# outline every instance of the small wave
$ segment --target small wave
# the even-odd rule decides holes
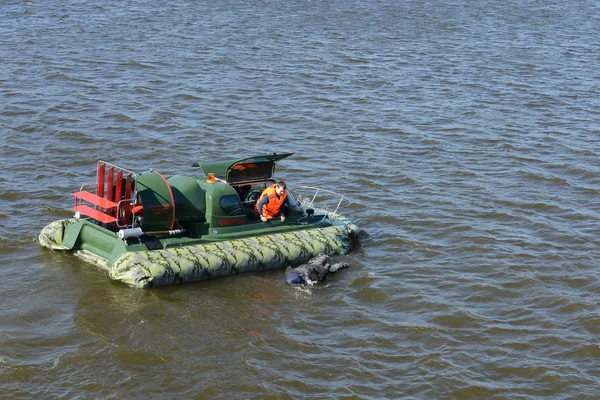
[[[152,88],[144,86],[137,86],[135,89],[136,94],[155,94],[155,92]]]
[[[541,175],[541,174],[528,171],[520,170],[519,172],[527,179],[532,181],[539,182],[547,182],[551,184],[559,186],[562,185],[568,185],[568,180],[564,178],[556,176],[551,176]]]
[[[350,296],[355,299],[371,303],[383,304],[387,302],[389,298],[385,291],[375,288],[371,287],[367,287],[352,293]]]
[[[6,116],[10,117],[23,116],[33,115],[37,114],[37,111],[20,107],[15,105],[8,105],[3,108],[1,113],[0,114]]]
[[[58,72],[54,72],[56,73],[45,74],[44,79],[51,80],[70,80],[70,78],[66,74]]]
[[[121,64],[122,66],[126,67],[130,67],[142,69],[156,69],[156,67],[152,65],[145,63],[138,62],[134,61],[129,61],[129,62]]]
[[[432,324],[448,328],[459,329],[469,328],[470,329],[478,329],[482,326],[482,322],[480,318],[474,316],[467,312],[458,312],[453,314],[440,314],[432,317],[430,321]]]
[[[365,59],[361,58],[358,58],[349,56],[345,56],[344,59],[346,62],[353,63],[365,64],[369,64],[369,61]]]
[[[104,113],[103,115],[102,113],[102,118],[107,119],[115,119],[119,121],[130,121],[132,122],[136,120],[134,119],[129,116],[125,114],[119,113]]]
[[[173,97],[176,99],[202,101],[205,99],[191,94],[183,93],[179,93],[181,94],[177,94]]]

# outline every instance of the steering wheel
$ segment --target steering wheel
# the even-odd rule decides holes
[[[251,190],[247,195],[244,201],[244,203],[250,203],[253,207],[263,191],[258,190]]]

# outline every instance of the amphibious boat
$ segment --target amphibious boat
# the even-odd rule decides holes
[[[346,254],[350,252],[358,236],[358,229],[352,222],[338,214],[340,207],[350,205],[349,199],[332,191],[305,186],[289,190],[286,220],[274,219],[262,222],[254,205],[265,188],[280,181],[273,177],[276,162],[294,154],[285,153],[214,162],[194,163],[191,167],[201,167],[199,176],[174,175],[168,179],[155,170],[136,173],[103,161],[97,162],[95,183],[84,185],[74,194],[74,217],[53,222],[44,228],[39,235],[39,244],[50,249],[72,251],[79,257],[106,270],[111,278],[136,287],[145,288],[206,279],[249,271],[259,271],[298,265],[319,254]],[[329,200],[326,206],[318,207],[320,200]]]

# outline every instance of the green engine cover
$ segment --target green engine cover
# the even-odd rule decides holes
[[[168,180],[175,200],[176,208],[176,217],[179,222],[205,222],[205,218],[206,208],[205,191],[201,188],[197,179],[190,177],[178,175],[172,177]]]
[[[151,170],[139,174],[136,179],[136,187],[138,194],[138,199],[143,207],[141,223],[142,230],[146,232],[172,230],[175,223],[175,203],[173,193],[169,184],[165,178],[159,173]]]

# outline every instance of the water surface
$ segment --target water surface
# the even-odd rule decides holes
[[[600,122],[600,7],[593,1],[386,1],[206,2],[94,1],[63,2],[53,0],[0,2],[0,197],[0,327],[0,387],[5,398],[171,398],[275,399],[516,398],[595,399],[600,391],[598,224]],[[195,173],[192,162],[276,152],[297,153],[277,166],[277,174],[291,186],[309,185],[332,188],[355,201],[344,213],[365,230],[359,249],[343,259],[352,265],[318,286],[301,289],[285,285],[283,271],[243,275],[152,290],[135,290],[110,280],[105,273],[67,254],[46,251],[37,245],[37,234],[46,223],[71,216],[72,192],[94,180],[95,163],[100,159],[137,171],[153,168],[167,176]]]

